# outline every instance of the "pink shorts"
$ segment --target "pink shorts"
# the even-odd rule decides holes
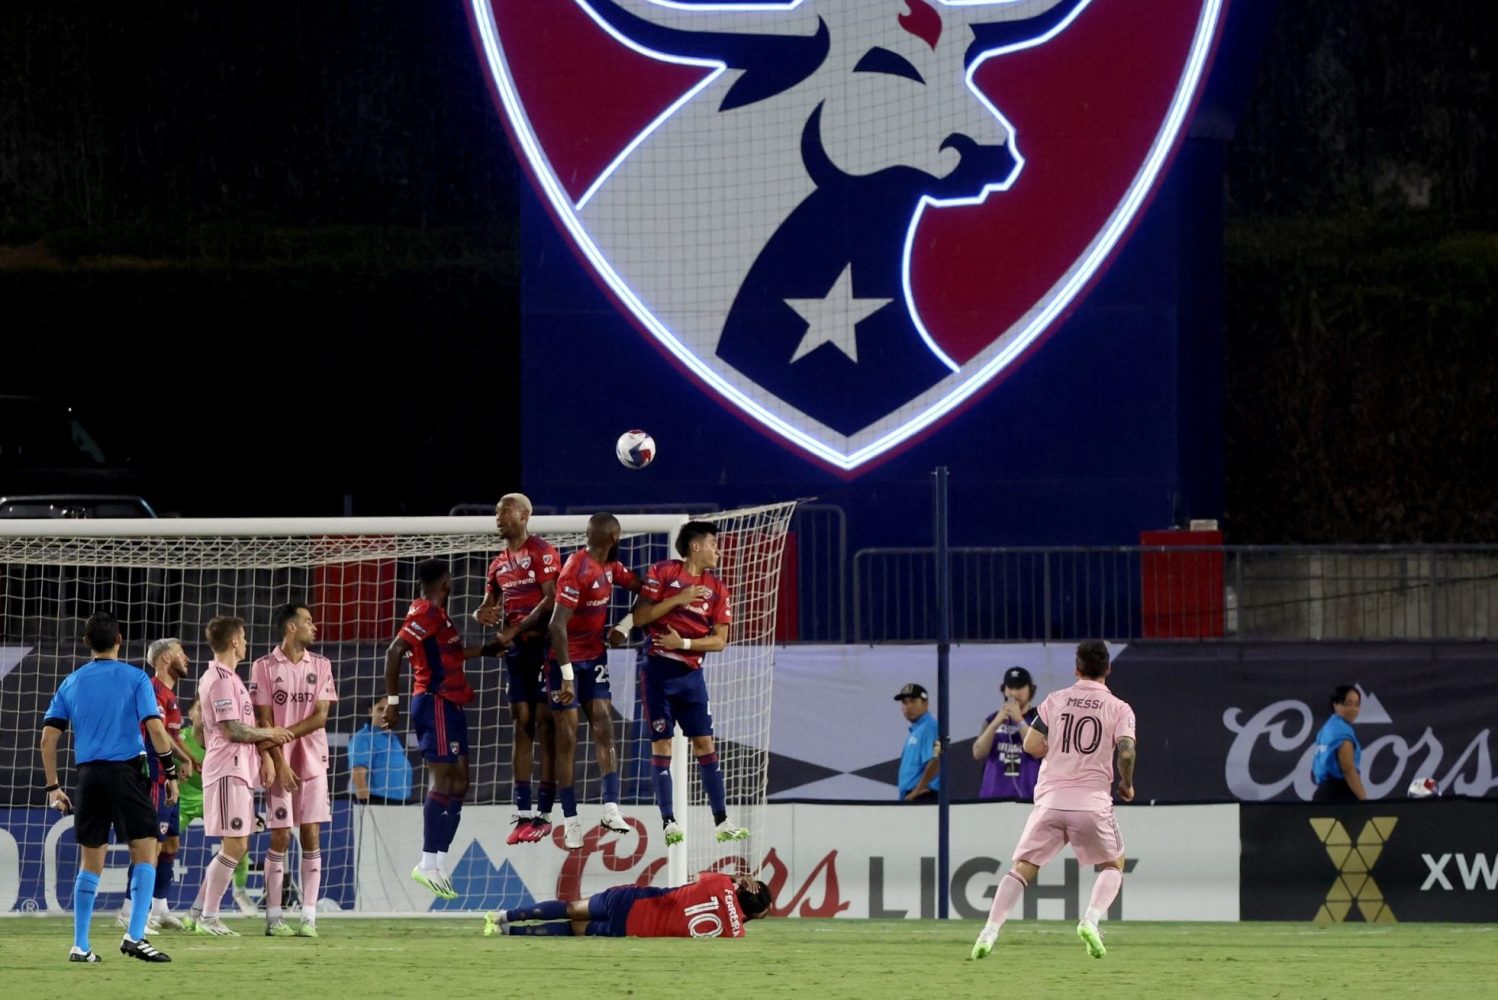
[[[276,787],[266,790],[266,821],[268,829],[277,829],[294,827],[307,823],[329,823],[331,819],[331,805],[327,774],[300,778],[297,790],[288,793]]]
[[[241,779],[234,777],[223,777],[204,784],[203,818],[206,835],[216,837],[247,837],[255,833],[254,795],[250,787]]]
[[[1042,867],[1054,858],[1066,844],[1070,844],[1079,862],[1089,865],[1098,865],[1113,861],[1124,855],[1124,844],[1111,806],[1095,811],[1064,810],[1038,807],[1032,809],[1014,852],[1014,858]]]

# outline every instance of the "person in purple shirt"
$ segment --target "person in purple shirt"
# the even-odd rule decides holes
[[[1037,689],[1028,670],[1021,666],[1013,666],[1006,671],[1003,680],[1004,705],[985,720],[985,726],[973,745],[974,759],[985,763],[979,796],[984,799],[1032,800],[1041,761],[1023,752],[1024,738],[1035,718],[1036,710],[1032,706]]]

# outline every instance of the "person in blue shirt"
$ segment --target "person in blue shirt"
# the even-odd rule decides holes
[[[380,697],[371,702],[369,723],[352,735],[347,748],[348,761],[351,771],[350,792],[358,802],[376,804],[402,804],[412,800],[413,770],[401,736],[382,727],[386,698]]]
[[[1341,685],[1334,690],[1331,700],[1333,713],[1317,734],[1312,768],[1316,789],[1312,800],[1318,802],[1347,802],[1364,800],[1367,796],[1360,774],[1361,747],[1353,726],[1361,708],[1361,692],[1353,685]]]
[[[173,805],[178,799],[176,762],[150,679],[142,669],[118,660],[122,640],[118,622],[111,614],[100,612],[87,619],[84,638],[94,657],[63,680],[44,715],[40,743],[49,807],[75,816],[74,830],[81,858],[74,886],[74,942],[68,961],[94,964],[101,961],[89,945],[89,929],[112,826],[118,839],[128,842],[133,869],[130,876],[131,920],[119,949],[123,955],[152,963],[172,961],[148,942],[145,935],[156,878],[157,808],[153,800],[142,727],[149,735],[166,784],[166,802]],[[74,732],[77,807],[60,785],[58,755],[61,736],[70,726]]]
[[[911,683],[904,686],[894,697],[901,705],[904,716],[910,724],[902,753],[898,781],[899,799],[908,802],[919,801],[933,795],[939,788],[939,761],[941,750],[937,721],[928,709],[928,696],[925,688],[919,684]]]

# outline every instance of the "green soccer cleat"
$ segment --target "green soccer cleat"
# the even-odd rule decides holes
[[[1077,927],[1077,935],[1086,945],[1089,956],[1096,959],[1103,959],[1107,953],[1102,941],[1101,935],[1097,927],[1084,923],[1080,923]]]
[[[749,830],[735,826],[730,820],[725,819],[722,823],[718,824],[715,829],[716,840],[721,843],[744,840],[749,838],[750,834]]]
[[[295,931],[296,937],[317,939],[319,936],[315,922],[311,921],[303,920],[299,924]]]
[[[490,911],[485,914],[484,921],[483,936],[490,937],[504,933],[504,927],[506,920],[505,911]]]
[[[971,951],[970,960],[978,960],[986,957],[993,951],[999,932],[997,927],[986,925],[978,937]]]
[[[456,899],[458,894],[451,886],[445,874],[439,869],[434,869],[427,871],[418,866],[411,871],[412,879],[426,888],[439,898],[446,899]]]
[[[268,923],[265,930],[265,936],[270,937],[293,937],[297,935],[295,931],[286,920],[279,918]]]
[[[684,839],[684,832],[678,823],[673,819],[665,824],[664,831],[664,838],[665,842],[668,847],[682,843]]]

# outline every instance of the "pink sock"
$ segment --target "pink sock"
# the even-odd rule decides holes
[[[205,917],[214,918],[218,916],[220,904],[238,865],[238,859],[229,859],[221,851],[214,856],[207,866],[204,879],[205,883],[204,904],[203,912]]]
[[[1091,893],[1090,903],[1087,915],[1088,921],[1094,924],[1105,916],[1108,909],[1121,889],[1122,873],[1114,868],[1106,868],[1098,875]]]
[[[1000,880],[989,914],[988,923],[997,926],[1002,926],[1013,907],[1021,898],[1028,884],[1018,872],[1011,870]]]
[[[283,893],[285,866],[285,854],[268,850],[263,863],[263,874],[265,890],[265,904],[268,914],[279,915],[283,904]]]
[[[321,873],[321,849],[308,852],[304,850],[301,855],[300,874],[301,878],[302,910],[305,918],[315,915],[316,904],[319,897]]]

